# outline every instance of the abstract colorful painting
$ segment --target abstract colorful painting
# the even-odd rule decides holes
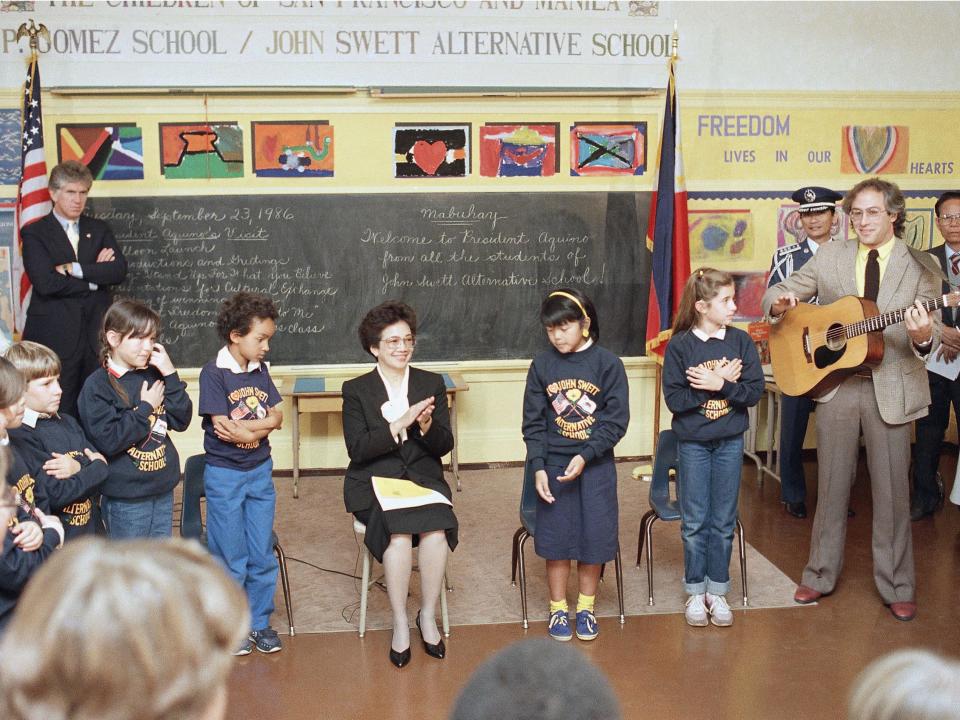
[[[612,175],[642,175],[646,168],[646,145],[647,125],[644,121],[637,123],[614,123],[596,124],[578,123],[571,126],[570,133],[571,165],[570,172],[571,176]]]
[[[19,181],[21,156],[21,142],[20,137],[21,129],[21,111],[17,109],[0,108],[0,184],[16,185]]]
[[[903,238],[906,243],[917,250],[926,250],[934,246],[934,208],[913,208],[907,207]]]
[[[732,275],[734,279],[737,310],[734,317],[734,321],[753,321],[764,317],[761,304],[762,298],[767,288],[767,272],[740,273],[735,271]]]
[[[117,123],[113,124],[85,124],[79,125],[57,124],[58,154],[59,163],[70,160],[79,161],[89,168],[95,180],[140,180],[144,179],[142,131],[135,123]]]
[[[806,234],[800,222],[800,216],[797,204],[785,204],[778,207],[777,232],[777,246],[779,247],[806,239]],[[849,224],[842,208],[838,205],[834,214],[834,218],[831,228],[831,238],[836,239],[844,239],[848,237]]]
[[[752,259],[754,252],[754,232],[752,216],[749,210],[691,210],[688,214],[691,260],[699,262]]]
[[[449,177],[464,177],[470,174],[470,146],[471,124],[445,124],[417,125],[397,124],[394,129],[394,165],[396,178]]]
[[[161,172],[167,179],[236,178],[243,177],[242,130],[236,122],[216,122],[212,123],[160,123]]]
[[[559,170],[559,157],[557,151],[560,124],[527,123],[487,123],[479,129],[480,175],[484,177],[537,176],[554,176]]]
[[[842,134],[841,172],[847,174],[881,174],[906,173],[909,153],[909,128],[905,126],[843,126]]]
[[[295,122],[277,121],[252,122],[252,153],[254,174],[258,177],[332,177],[334,173],[334,147],[333,128],[327,121],[316,120]]]

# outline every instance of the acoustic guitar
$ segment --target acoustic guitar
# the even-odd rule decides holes
[[[828,392],[854,372],[879,366],[884,353],[883,328],[903,322],[907,307],[881,314],[873,301],[854,296],[846,296],[826,306],[801,303],[787,311],[780,322],[771,325],[769,344],[774,379],[783,393],[794,396],[807,395],[818,397]],[[927,312],[960,305],[960,290],[921,304]]]

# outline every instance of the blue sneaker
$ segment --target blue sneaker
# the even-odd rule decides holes
[[[569,622],[567,611],[562,610],[558,610],[550,615],[548,626],[548,632],[550,637],[556,640],[564,642],[569,641],[572,637],[572,633]]]
[[[598,626],[596,618],[593,611],[585,609],[576,613],[576,636],[581,640],[587,641],[595,639],[598,635]]]
[[[258,651],[264,653],[273,653],[282,650],[282,644],[275,630],[272,627],[268,626],[262,630],[250,632],[249,638],[254,644]]]

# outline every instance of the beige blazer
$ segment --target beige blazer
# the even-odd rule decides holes
[[[874,388],[881,417],[888,424],[901,424],[926,416],[930,402],[930,393],[923,355],[916,351],[907,333],[905,323],[888,326],[884,331],[884,354],[882,362],[873,372]],[[858,242],[856,238],[824,244],[810,261],[784,281],[768,289],[763,298],[762,307],[770,322],[776,322],[769,314],[773,301],[784,292],[791,291],[803,302],[817,295],[820,306],[827,305],[845,296],[858,294],[855,271]],[[936,260],[926,253],[914,250],[897,238],[882,279],[877,300],[878,309],[883,313],[906,307],[917,299],[930,300],[940,295],[942,273],[936,266]],[[939,313],[934,313],[934,341],[927,352],[934,352],[939,343],[941,325]]]

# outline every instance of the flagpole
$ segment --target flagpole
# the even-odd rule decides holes
[[[655,392],[653,434],[651,455],[655,455],[660,430],[661,416],[662,392],[662,364],[658,361],[656,364],[655,375]],[[677,21],[675,21],[674,29],[671,38],[671,64],[676,63],[678,59],[678,49],[679,41]]]

